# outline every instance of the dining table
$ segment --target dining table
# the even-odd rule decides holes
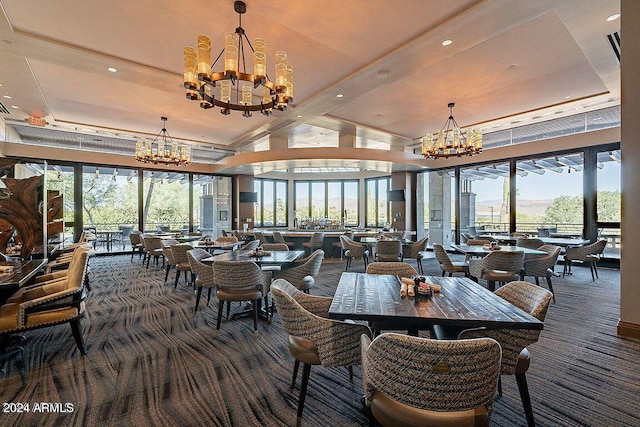
[[[239,248],[243,243],[238,241],[234,242],[203,241],[197,240],[188,242],[186,242],[193,247],[207,250],[209,252],[213,252],[217,250],[222,251],[233,251]]]
[[[578,246],[582,246],[590,243],[590,241],[585,239],[573,237],[566,236],[539,237],[533,237],[538,238],[545,244],[549,244],[558,246],[563,247]],[[512,245],[515,245],[517,241],[517,237],[509,235],[489,235],[481,234],[476,237],[480,239],[487,238],[492,238],[496,240],[501,243]]]
[[[368,321],[375,330],[407,330],[410,335],[417,335],[419,330],[431,329],[434,325],[438,325],[464,329],[481,327],[507,329],[526,329],[541,330],[544,323],[503,299],[477,283],[465,277],[449,277],[429,276],[425,277],[427,283],[439,285],[441,290],[429,296],[401,296],[401,279],[396,275],[377,275],[362,273],[344,272],[340,279],[328,313],[329,318],[344,320],[359,320]]]
[[[526,258],[542,256],[548,255],[547,252],[523,247],[505,245],[501,245],[496,249],[492,249],[486,246],[476,245],[451,245],[451,248],[463,254],[478,257],[484,257],[489,253],[494,251],[503,252],[524,252]]]
[[[294,262],[304,256],[305,252],[302,250],[276,251],[265,251],[265,254],[261,256],[254,256],[255,252],[252,250],[236,250],[234,251],[226,252],[222,254],[216,255],[202,259],[202,263],[212,263],[218,261],[252,261],[259,265],[274,265],[285,266]]]
[[[48,260],[45,258],[43,259],[38,259],[22,261],[6,261],[0,262],[0,302],[4,302],[9,296],[21,287],[27,285],[34,276],[47,264]]]

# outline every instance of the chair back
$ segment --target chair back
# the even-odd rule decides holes
[[[544,245],[544,241],[538,238],[532,238],[520,237],[516,239],[516,246],[521,247],[532,249],[537,249],[542,246]]]
[[[188,258],[191,270],[196,276],[196,284],[202,286],[213,287],[214,283],[214,278],[213,265],[203,264],[201,260],[212,255],[204,249],[196,248],[187,251],[187,258]]]
[[[374,262],[369,264],[366,269],[366,273],[371,274],[388,274],[395,275],[403,277],[410,277],[418,275],[416,271],[410,264],[403,262]]]
[[[288,246],[284,243],[267,243],[262,245],[262,248],[266,251],[287,251],[289,250]]]
[[[181,263],[188,263],[189,261],[187,256],[187,252],[194,248],[188,244],[183,243],[181,244],[172,244],[170,248],[173,256],[173,259],[176,264]]]
[[[258,240],[254,240],[249,242],[242,247],[243,250],[254,250],[260,246],[260,241]]]
[[[268,242],[268,241],[262,232],[258,231],[254,231],[254,239],[259,240],[261,244],[269,243]]]
[[[576,247],[571,247],[567,248],[564,256],[565,260],[575,260],[584,261],[587,256],[592,255],[599,255],[603,253],[607,243],[607,241],[603,239],[588,245]]]
[[[443,246],[439,244],[433,244],[433,250],[436,258],[440,265],[442,270],[448,272],[455,272],[455,267]]]
[[[302,279],[306,276],[316,277],[320,270],[324,256],[324,251],[320,249],[316,249],[311,255],[299,261],[296,266],[278,271],[273,272],[275,279],[284,279],[293,284],[301,283]]]
[[[537,231],[538,237],[550,237],[550,229],[548,228],[537,228]]]
[[[163,244],[162,240],[158,237],[152,237],[148,236],[143,238],[143,242],[147,251],[151,253],[152,251],[163,248]]]
[[[142,244],[141,237],[141,233],[138,231],[132,231],[131,233],[130,231],[129,237],[131,244],[132,247]]]
[[[518,273],[522,269],[525,253],[518,251],[511,252],[493,251],[488,254],[482,259],[483,263],[484,269],[499,270]]]
[[[253,286],[258,286],[264,291],[267,286],[267,276],[255,262],[251,261],[217,261],[213,264],[214,276],[214,281],[217,288],[222,289],[245,288]]]
[[[375,245],[375,254],[377,259],[381,261],[400,261],[402,257],[402,243],[398,240],[378,240]]]
[[[341,242],[342,248],[346,256],[357,257],[362,257],[366,253],[368,253],[367,245],[363,243],[356,242],[350,238],[346,235],[340,235],[339,237]]]
[[[423,237],[423,238],[407,246],[404,254],[403,254],[405,258],[417,258],[420,254],[420,252],[427,251],[428,237]]]
[[[217,242],[224,243],[238,242],[238,241],[237,237],[233,236],[221,236],[216,239]]]
[[[285,240],[281,233],[278,231],[273,231],[273,238],[275,243],[285,243]]]
[[[507,329],[470,329],[460,333],[458,338],[489,337],[493,338],[500,343],[503,353],[501,373],[507,375],[514,374],[520,353],[529,345],[538,341],[541,330]],[[495,291],[495,294],[541,321],[544,321],[552,296],[551,292],[536,285],[522,281],[512,281]]]
[[[471,239],[471,236],[466,232],[461,232],[461,243],[466,244],[469,239]]]
[[[413,413],[418,417],[424,417],[424,425],[438,425],[437,421],[426,422],[432,417],[447,415],[438,413],[459,411],[478,410],[489,418],[500,371],[501,355],[500,345],[494,339],[488,338],[461,340],[436,340],[393,333],[384,333],[375,338],[372,342],[366,337],[361,338],[362,354],[362,369],[366,404],[371,404],[379,392],[396,402],[425,411],[432,411],[436,413]],[[465,414],[469,419],[464,425],[476,425],[473,421],[475,413]],[[398,419],[405,419],[408,415],[397,413]],[[373,406],[375,416],[377,404]]]

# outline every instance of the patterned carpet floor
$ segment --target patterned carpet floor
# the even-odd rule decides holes
[[[152,266],[148,270],[124,255],[95,257],[92,261],[91,285],[82,326],[89,353],[82,357],[75,346],[68,324],[27,333],[24,356],[27,377],[23,386],[13,361],[7,365],[8,373],[0,379],[0,426],[294,426],[299,389],[289,389],[293,362],[286,345],[287,339],[276,314],[273,323],[259,322],[259,334],[255,338],[251,318],[224,321],[218,334],[215,329],[217,303],[201,304],[198,314],[194,316],[195,295],[192,289],[181,282],[175,290],[171,278],[165,286],[163,270]],[[637,399],[640,394],[640,341],[615,336],[619,312],[619,271],[600,268],[600,279],[593,283],[587,267],[574,267],[574,276],[553,279],[557,302],[551,305],[539,342],[530,347],[533,362],[527,374],[537,426],[640,426],[640,410]],[[360,400],[362,386],[359,367],[352,382],[346,368],[313,367],[303,418],[304,426],[355,426],[368,425]],[[492,419],[493,426],[517,426],[526,424],[514,377],[504,377],[502,397],[496,397]],[[326,259],[312,293],[331,297],[344,267],[338,259]],[[42,402],[73,404],[73,411],[15,413],[10,403],[29,403],[31,408]],[[426,274],[440,274],[435,259],[424,262]],[[352,271],[363,271],[363,264],[355,262]]]

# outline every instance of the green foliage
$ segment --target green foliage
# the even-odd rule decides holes
[[[545,208],[544,223],[561,224],[566,223],[581,224],[583,220],[583,200],[582,196],[572,196],[564,195],[554,199],[549,207]]]
[[[597,205],[598,221],[603,222],[619,222],[621,219],[621,192],[619,191],[601,191],[597,193]]]

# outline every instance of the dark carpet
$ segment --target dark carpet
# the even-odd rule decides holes
[[[29,332],[24,353],[27,380],[23,387],[14,362],[8,363],[8,374],[0,379],[0,399],[3,403],[0,425],[13,426],[209,426],[294,426],[298,392],[289,388],[293,362],[286,345],[286,336],[276,316],[272,324],[259,322],[259,337],[254,337],[251,318],[224,321],[218,334],[215,330],[217,305],[213,298],[208,307],[201,301],[200,310],[194,318],[195,293],[181,282],[175,290],[172,284],[163,285],[164,272],[159,269],[145,269],[127,256],[105,256],[92,259],[91,285],[83,327],[89,355],[82,357],[76,349],[68,324]],[[574,276],[553,279],[557,302],[551,305],[539,343],[531,345],[532,364],[527,377],[537,424],[541,426],[640,426],[640,369],[640,341],[616,337],[616,325],[619,315],[619,270],[599,269],[600,278],[593,283],[587,267],[574,267]],[[354,380],[350,381],[347,369],[313,367],[302,424],[309,426],[356,426],[368,424],[360,400],[362,389],[360,371],[356,367]],[[514,377],[503,377],[503,397],[496,397],[492,419],[494,426],[517,426],[526,424]],[[331,296],[343,270],[339,260],[327,259],[323,265],[313,294]],[[40,402],[73,404],[73,412],[62,412],[59,406],[47,412],[34,412]],[[439,274],[439,269],[434,259],[424,262],[426,274]],[[17,406],[4,403],[30,403],[29,413],[16,413]],[[363,265],[354,261],[354,271],[363,271]]]

